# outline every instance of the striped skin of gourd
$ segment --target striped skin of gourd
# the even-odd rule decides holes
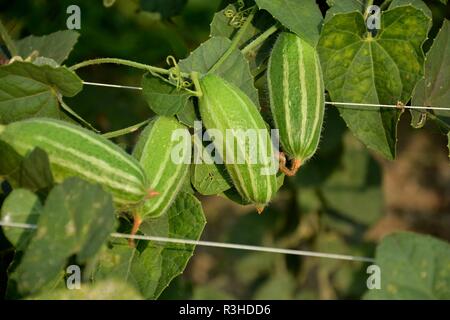
[[[201,94],[199,106],[202,121],[207,130],[215,129],[221,132],[222,140],[217,137],[214,141],[216,150],[224,161],[225,165],[234,185],[242,198],[254,204],[260,212],[276,192],[277,188],[276,173],[270,174],[262,174],[262,168],[267,168],[267,165],[258,160],[255,164],[249,161],[249,149],[257,147],[258,151],[265,146],[265,156],[273,157],[273,150],[269,133],[266,125],[257,108],[247,95],[234,85],[215,75],[209,74],[200,79]],[[258,129],[257,146],[251,146],[247,139],[243,140],[231,137],[235,141],[228,141],[226,132],[231,129],[238,130]],[[228,153],[233,153],[235,160],[237,156],[238,148],[244,155],[242,163],[226,161]],[[228,146],[235,145],[235,150],[231,151]]]
[[[115,144],[103,137],[83,128],[58,120],[43,118],[34,118],[9,124],[0,129],[0,159],[2,167],[17,168],[23,158],[37,146],[47,153],[54,180],[57,184],[69,177],[80,177],[90,182],[100,184],[104,189],[112,194],[115,203],[122,209],[136,205],[147,197],[146,179],[145,174],[138,161]]]
[[[135,212],[140,218],[161,216],[171,205],[185,182],[189,171],[189,161],[183,161],[183,163],[175,163],[171,158],[171,153],[175,146],[181,143],[176,139],[172,139],[172,133],[176,130],[184,130],[186,134],[190,136],[187,127],[180,123],[173,117],[158,116],[154,119],[144,130],[141,134],[134,150],[133,154],[139,161],[147,177],[150,182],[149,186],[152,191],[157,193],[157,196],[146,200]],[[183,150],[182,158],[190,156],[188,150]]]
[[[267,75],[271,110],[276,127],[279,131],[280,141],[284,152],[292,159],[298,160],[303,163],[314,155],[319,143],[323,122],[325,103],[323,78],[319,58],[315,48],[294,34],[283,31],[279,36],[274,46],[269,61]]]

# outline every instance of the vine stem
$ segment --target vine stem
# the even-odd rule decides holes
[[[170,70],[153,66],[132,61],[124,59],[114,58],[100,58],[94,59],[84,61],[74,65],[69,68],[74,71],[83,67],[100,64],[116,64],[123,65],[143,70],[160,74],[168,75],[170,74]],[[189,74],[181,72],[180,75],[185,78],[189,78]]]
[[[18,54],[17,48],[6,29],[1,20],[0,21],[0,35],[3,40],[4,40],[5,44],[9,51],[12,57],[17,56]]]
[[[254,17],[254,16],[258,9],[255,5],[251,11],[249,15],[242,26],[239,30],[235,37],[234,37],[230,46],[225,52],[219,60],[213,65],[209,71],[209,73],[212,73],[216,71],[228,58],[234,50],[238,47],[239,43],[247,29],[251,23]]]
[[[252,50],[257,47],[261,44],[268,38],[278,30],[278,25],[273,25],[264,32],[261,35],[256,38],[240,51],[245,55]]]

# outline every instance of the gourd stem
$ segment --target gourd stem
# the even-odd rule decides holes
[[[246,19],[244,23],[237,33],[235,37],[234,37],[230,46],[225,52],[221,58],[210,68],[209,73],[212,73],[216,71],[228,58],[232,53],[238,46],[240,41],[251,23],[254,17],[254,16],[258,9],[255,5],[251,11],[249,15]]]
[[[14,42],[9,35],[9,34],[6,29],[1,20],[0,21],[0,36],[3,40],[9,52],[12,57],[17,56],[18,54],[17,48]]]
[[[115,64],[124,65],[135,68],[151,72],[160,74],[169,75],[171,71],[170,70],[153,66],[132,61],[124,59],[114,58],[100,58],[94,59],[84,61],[74,65],[69,68],[74,71],[83,67],[100,64]],[[181,72],[180,75],[185,78],[189,78],[189,74]]]
[[[244,55],[248,53],[252,50],[257,47],[270,37],[271,35],[275,33],[278,29],[279,28],[277,24],[275,24],[269,28],[251,42],[241,50],[241,51]]]
[[[280,152],[279,158],[280,164],[279,162],[280,171],[286,175],[287,176],[291,176],[289,177],[295,176],[301,165],[301,160],[299,159],[292,159],[290,168],[286,166],[286,158],[284,154],[285,153]]]
[[[131,233],[132,236],[136,235],[142,222],[142,220],[139,215],[135,215],[133,219],[133,224],[132,228]],[[132,248],[136,248],[136,244],[133,238],[129,238],[128,243],[128,245]]]

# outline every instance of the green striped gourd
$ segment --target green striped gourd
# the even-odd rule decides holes
[[[313,156],[318,146],[323,122],[324,110],[324,86],[320,62],[315,48],[294,34],[283,32],[278,38],[272,51],[268,66],[268,85],[270,97],[270,105],[275,124],[279,131],[280,141],[284,152],[299,165]]]
[[[69,177],[78,176],[88,181],[102,185],[106,191],[111,193],[116,204],[123,208],[134,205],[145,199],[147,195],[146,180],[145,174],[139,164],[135,159],[109,140],[86,129],[58,120],[43,118],[35,118],[12,123],[0,129],[0,160],[3,166],[9,166],[9,168],[16,168],[20,160],[36,147],[42,148],[48,155],[51,169],[55,182],[59,183]]]
[[[137,214],[140,218],[147,217],[156,217],[162,215],[169,207],[185,182],[189,169],[189,162],[175,163],[171,158],[171,152],[180,142],[172,138],[172,133],[176,130],[184,130],[186,134],[190,137],[188,129],[172,117],[168,117],[160,116],[153,120],[143,131],[132,154],[139,160],[150,183],[149,187],[153,191],[158,193],[158,195],[145,201],[144,204],[137,209]],[[183,158],[191,153],[183,153]]]
[[[260,152],[261,148],[266,148],[263,153],[273,161],[273,149],[267,127],[257,108],[247,95],[234,85],[215,75],[209,74],[200,79],[201,94],[199,107],[202,121],[207,130],[215,129],[222,134],[223,140],[218,137],[214,140],[216,150],[224,161],[227,170],[239,194],[246,200],[256,205],[259,212],[269,202],[272,196],[277,191],[276,173],[270,174],[263,174],[262,169],[269,166],[258,160],[257,163],[250,161],[249,149],[256,148]],[[250,145],[247,139],[238,139],[234,136],[227,137],[227,133],[231,129],[245,131],[249,129],[258,129],[257,146]],[[231,152],[236,160],[238,155],[236,149],[245,154],[243,163],[231,163],[226,159]],[[230,149],[232,145],[236,146],[234,150]]]

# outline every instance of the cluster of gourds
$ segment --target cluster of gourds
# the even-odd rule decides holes
[[[58,120],[42,118],[34,118],[0,126],[0,159],[2,166],[13,170],[30,151],[37,147],[46,151],[55,181],[60,182],[70,176],[78,176],[88,181],[100,184],[112,195],[118,211],[132,211],[135,219],[135,233],[142,219],[162,215],[171,204],[188,176],[189,164],[185,162],[175,163],[169,159],[174,145],[171,136],[174,130],[189,130],[173,117],[158,116],[142,132],[132,155],[127,154],[124,150],[102,136],[83,128]],[[324,88],[319,60],[315,48],[292,33],[282,32],[275,43],[268,65],[267,75],[271,110],[275,126],[278,131],[283,152],[279,156],[280,170],[287,175],[294,175],[298,168],[315,153],[319,142],[324,112]],[[227,138],[225,131],[229,129],[256,130],[265,130],[270,137],[267,126],[257,108],[248,96],[237,87],[214,74],[207,74],[199,79],[199,112],[205,128],[218,130]],[[250,163],[245,155],[243,163],[226,163],[226,169],[236,189],[244,200],[254,204],[259,211],[267,205],[277,190],[276,174],[261,174],[261,164]],[[248,149],[243,141],[233,141],[238,148]],[[273,154],[273,146],[269,142],[267,154]],[[287,168],[285,154],[292,164]],[[226,150],[219,156],[226,158]]]

